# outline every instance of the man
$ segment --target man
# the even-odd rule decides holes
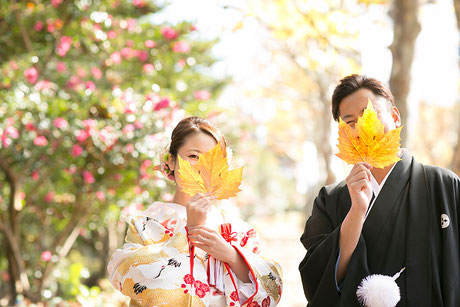
[[[360,306],[356,294],[357,289],[363,278],[373,274],[393,275],[405,268],[396,282],[400,289],[401,299],[397,306],[460,306],[460,255],[459,232],[460,210],[460,180],[453,172],[437,167],[423,165],[417,162],[406,149],[401,149],[398,154],[402,160],[383,169],[373,168],[366,163],[356,163],[345,181],[322,188],[314,202],[312,214],[308,220],[301,241],[307,250],[306,255],[299,267],[306,296],[310,306]],[[401,126],[399,111],[394,104],[394,99],[389,89],[377,80],[358,75],[351,75],[341,80],[332,96],[332,112],[335,120],[341,119],[353,127],[371,99],[379,120],[383,123],[386,132]]]

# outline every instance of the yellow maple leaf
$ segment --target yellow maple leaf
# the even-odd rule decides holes
[[[339,150],[338,157],[350,164],[354,164],[358,162],[366,162],[377,168],[383,168],[400,160],[397,154],[399,150],[400,142],[400,132],[402,127],[397,128],[385,133],[384,126],[379,120],[370,100],[369,99],[368,105],[363,114],[358,120],[354,129],[340,119],[339,124],[339,143],[337,146]]]
[[[207,152],[199,155],[199,158],[196,164],[192,165],[187,161],[178,156],[179,161],[178,178],[178,182],[184,192],[192,196],[198,193],[209,193],[217,197],[217,199],[226,199],[234,196],[240,191],[239,186],[242,179],[242,167],[238,169],[230,170],[227,161],[227,156],[223,153],[221,143],[219,143]]]

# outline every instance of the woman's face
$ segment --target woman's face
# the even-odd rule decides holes
[[[178,151],[178,155],[184,160],[189,161],[193,166],[198,160],[198,156],[208,151],[214,147],[217,143],[215,139],[211,136],[205,133],[199,132],[188,137],[185,143],[180,147]],[[179,166],[178,158],[171,162],[175,165],[172,169],[177,170]],[[177,180],[177,172],[174,173]]]

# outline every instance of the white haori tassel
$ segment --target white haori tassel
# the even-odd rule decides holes
[[[378,274],[371,275],[364,278],[358,288],[356,293],[359,301],[363,306],[368,307],[394,307],[400,300],[400,290],[398,286],[395,281],[405,269],[404,267],[400,272],[396,273],[393,277],[384,275]]]

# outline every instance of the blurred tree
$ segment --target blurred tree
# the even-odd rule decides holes
[[[450,167],[456,174],[460,176],[460,124],[458,124],[459,120],[457,123],[458,127],[457,128],[457,142]],[[457,26],[460,32],[460,0],[454,0],[454,8],[456,16]],[[457,119],[460,119],[460,96],[459,96],[457,104]],[[460,49],[458,50],[459,60],[459,70],[460,68]],[[459,87],[460,89],[460,84]]]
[[[302,151],[302,146],[306,140],[313,142],[317,149],[317,156],[322,176],[317,185],[329,184],[335,182],[335,177],[331,167],[332,150],[330,141],[332,120],[330,99],[331,95],[331,85],[335,84],[340,78],[359,69],[359,54],[357,50],[357,29],[351,21],[356,15],[349,10],[343,1],[295,1],[281,0],[259,1],[255,0],[251,2],[251,15],[256,17],[273,35],[276,41],[272,46],[273,54],[273,62],[278,63],[279,69],[279,77],[271,84],[267,88],[263,94],[278,102],[276,114],[269,125],[269,135],[274,139],[273,143],[278,145],[277,150],[283,158],[292,158]],[[283,115],[288,115],[286,122],[289,126],[290,131],[296,130],[295,137],[286,135],[286,130],[280,128],[280,120]]]
[[[415,46],[416,39],[421,29],[418,19],[419,7],[419,0],[393,0],[392,7],[390,14],[393,20],[393,29],[394,37],[392,45],[390,47],[393,57],[391,74],[390,79],[390,88],[395,98],[395,103],[401,114],[402,123],[407,127],[408,123],[408,115],[407,98],[409,93],[411,81],[411,69],[414,56]],[[408,132],[408,128],[402,129],[401,136],[401,144],[407,145]]]
[[[53,271],[76,245],[99,259],[100,266],[89,279],[93,285],[104,275],[107,258],[118,245],[125,226],[118,222],[120,215],[125,216],[161,197],[166,200],[171,199],[165,179],[156,177],[152,170],[154,163],[158,163],[158,153],[164,150],[168,136],[175,124],[186,114],[203,115],[210,110],[225,81],[216,79],[207,74],[208,68],[215,62],[209,51],[216,41],[202,41],[196,37],[194,25],[187,23],[153,25],[148,18],[162,9],[155,2],[144,0],[121,1],[101,0],[97,1],[32,0],[0,2],[0,145],[0,209],[1,271],[6,270],[3,258],[7,259],[8,273],[1,276],[5,282],[0,287],[0,295],[8,291],[12,305],[19,293],[35,302],[68,289],[63,283],[60,287]]]

